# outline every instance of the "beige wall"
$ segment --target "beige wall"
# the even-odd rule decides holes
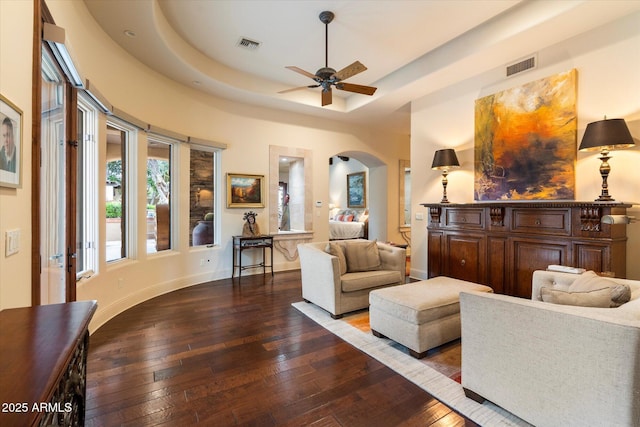
[[[412,276],[427,278],[426,229],[428,216],[425,208],[418,204],[438,202],[443,197],[440,172],[414,166],[430,164],[435,150],[443,148],[455,148],[462,166],[449,175],[448,198],[453,203],[473,202],[474,122],[474,100],[487,95],[574,68],[578,71],[578,145],[587,123],[607,118],[625,118],[636,143],[635,148],[613,152],[610,162],[612,171],[608,181],[610,194],[618,201],[640,204],[640,107],[640,14],[636,13],[605,26],[538,52],[539,68],[508,79],[504,77],[503,66],[441,91],[416,100],[412,105],[411,157],[412,165],[412,210],[424,214],[424,220],[412,219]],[[576,200],[593,200],[600,194],[601,182],[598,154],[578,152],[576,171]],[[627,252],[627,278],[640,279],[640,221],[627,226],[628,241]],[[629,214],[640,218],[640,205],[635,205]]]
[[[30,280],[31,256],[31,131],[32,112],[31,107],[32,41],[33,1],[3,0],[0,5],[0,93],[6,98],[22,110],[22,167],[22,188],[17,189],[0,187],[0,309],[13,306],[27,306],[31,304]],[[5,231],[15,229],[20,229],[20,252],[8,257],[5,256]]]
[[[68,48],[81,74],[106,97],[110,104],[143,122],[186,135],[229,145],[222,155],[221,176],[228,172],[269,175],[269,145],[310,149],[313,157],[313,201],[324,201],[322,208],[314,208],[314,240],[328,239],[329,157],[343,151],[368,153],[387,166],[386,200],[381,216],[397,219],[379,233],[397,241],[398,153],[409,151],[409,136],[388,134],[306,116],[254,107],[212,97],[175,83],[141,64],[121,49],[104,34],[81,2],[47,1],[57,25],[65,28]],[[188,196],[178,200],[180,222],[175,251],[149,255],[144,252],[144,228],[136,239],[140,250],[135,258],[106,265],[102,249],[98,274],[78,284],[78,299],[97,299],[99,307],[91,326],[93,330],[124,309],[156,295],[193,284],[231,276],[231,236],[241,233],[243,209],[221,209],[222,234],[218,248],[188,248]],[[30,140],[32,9],[30,1],[0,1],[2,25],[2,93],[26,110],[25,140]],[[0,189],[1,231],[21,227],[23,246],[20,254],[7,258],[0,254],[1,308],[30,305],[30,252],[25,242],[30,242],[30,181],[26,179],[20,191]],[[139,132],[138,160],[139,204],[144,207],[146,133]],[[179,184],[182,194],[188,194],[189,148],[184,143],[179,150],[180,170],[184,171]],[[297,261],[291,262],[275,251],[275,271],[299,267]],[[261,230],[268,230],[268,209],[257,209]],[[105,157],[105,134],[100,134],[100,165]],[[15,53],[15,62],[4,61],[5,52]],[[144,224],[145,213],[143,207],[137,214],[138,223]],[[105,220],[101,219],[100,238],[104,241]],[[107,117],[101,116],[100,129],[105,129]],[[25,176],[30,175],[30,165],[25,165]],[[104,172],[100,171],[99,180],[104,181]],[[210,260],[202,266],[201,259]],[[224,193],[219,200],[225,202]]]

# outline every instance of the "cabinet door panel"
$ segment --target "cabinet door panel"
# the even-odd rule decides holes
[[[445,259],[445,275],[463,280],[479,283],[485,283],[485,238],[482,236],[464,235],[446,234],[446,247],[445,251],[448,255]]]
[[[494,292],[503,294],[506,291],[505,286],[507,259],[507,241],[505,238],[489,237],[487,245],[487,285],[493,288]]]
[[[428,234],[428,278],[431,278],[443,275],[442,265],[443,261],[442,244],[443,233],[439,232],[429,231]]]
[[[534,270],[545,270],[548,266],[553,264],[560,265],[569,265],[570,255],[570,246],[566,243],[559,243],[546,241],[526,240],[513,240],[513,247],[514,263],[512,272],[514,276],[508,294],[528,299],[531,298],[532,284],[532,275]]]

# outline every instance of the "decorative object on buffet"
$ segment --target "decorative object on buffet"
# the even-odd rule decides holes
[[[474,201],[515,200],[575,200],[575,167],[577,155],[577,114],[576,110],[577,88],[577,71],[573,69],[477,99],[475,103],[474,160]]]
[[[608,185],[607,181],[611,168],[607,161],[611,158],[609,152],[613,150],[628,148],[635,145],[634,141],[624,119],[606,119],[606,115],[604,120],[593,122],[588,124],[579,148],[580,151],[600,151],[600,156],[601,164],[599,169],[602,177],[602,188],[600,196],[595,201],[612,201],[614,200],[608,191]]]
[[[449,203],[446,190],[448,182],[447,176],[450,168],[456,168],[460,166],[454,149],[442,149],[435,152],[431,168],[435,170],[442,170],[443,197],[440,203]]]

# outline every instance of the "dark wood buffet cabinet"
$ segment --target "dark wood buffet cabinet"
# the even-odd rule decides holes
[[[561,265],[584,268],[598,272],[613,272],[616,277],[624,278],[626,274],[626,224],[601,224],[601,217],[605,215],[625,215],[629,204],[610,202],[482,202],[463,204],[421,204],[428,209],[428,278],[442,275],[492,286],[495,292],[531,299],[531,283],[533,270],[545,269],[550,265]]]
[[[0,403],[0,426],[83,426],[85,417],[86,366],[89,341],[88,324],[98,306],[94,300],[0,310]]]

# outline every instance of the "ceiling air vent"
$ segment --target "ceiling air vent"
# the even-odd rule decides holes
[[[535,68],[536,68],[537,64],[537,55],[532,56],[518,61],[518,62],[510,64],[506,66],[506,76],[508,77],[521,72]]]
[[[243,37],[243,39],[242,37],[237,45],[241,47],[250,50],[255,50],[260,46],[260,42],[259,42]]]

